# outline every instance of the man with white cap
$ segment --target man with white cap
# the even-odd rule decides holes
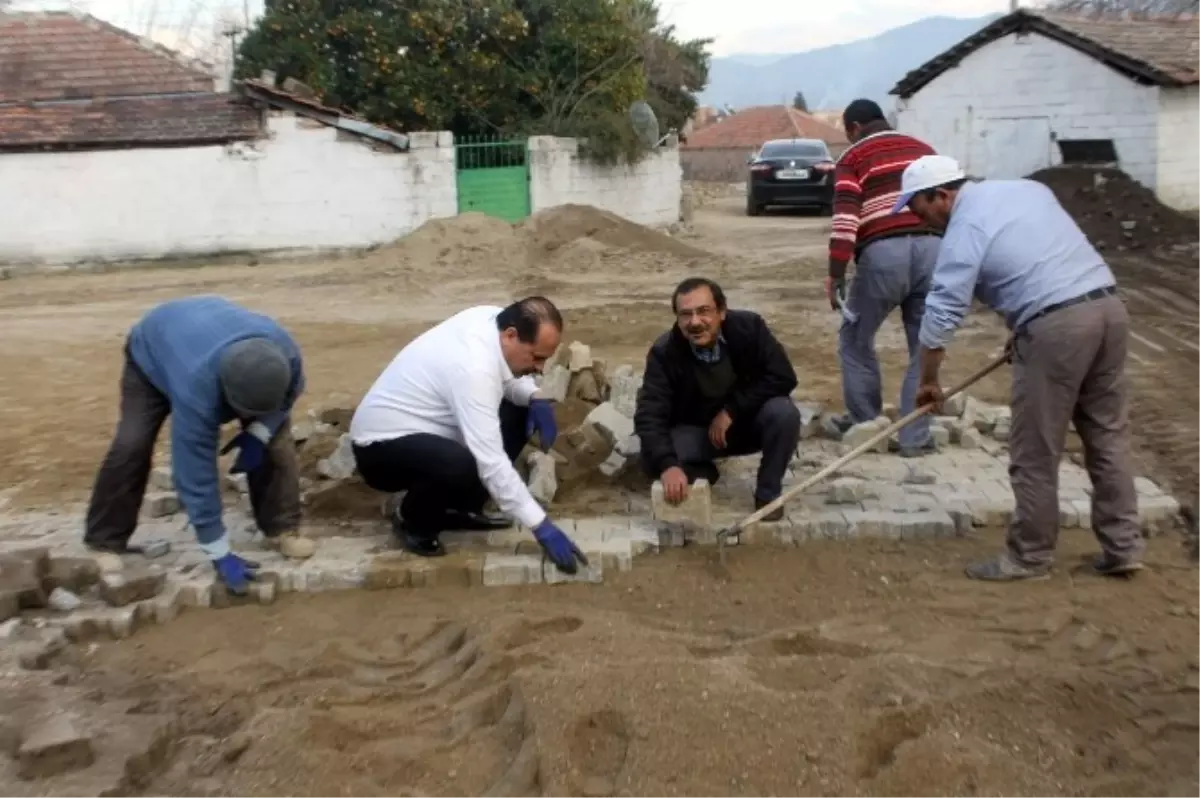
[[[223,521],[217,458],[220,426],[237,419],[243,429],[220,453],[239,449],[230,473],[246,473],[255,522],[268,539],[288,557],[309,557],[315,548],[311,540],[297,536],[300,517],[299,470],[288,418],[305,385],[300,352],[290,335],[275,321],[217,296],[196,296],[169,301],[155,307],[133,326],[127,338],[121,383],[120,416],[114,439],[98,472],[86,520],[85,545],[94,550],[122,554],[141,550],[128,542],[135,531],[152,464],[154,445],[163,423],[170,414],[172,479],[202,549],[209,556],[220,579],[232,593],[245,593],[258,565],[232,552]]]
[[[1104,551],[1093,565],[1103,575],[1127,574],[1140,569],[1144,547],[1131,468],[1125,364],[1130,321],[1110,269],[1048,187],[1029,179],[970,181],[954,158],[934,155],[921,158],[906,168],[895,213],[908,208],[931,225],[945,230],[920,331],[921,375],[918,404],[942,402],[939,373],[947,344],[969,310],[973,296],[1001,314],[1012,333],[1008,347],[1013,364],[1010,475],[1016,506],[1003,555],[967,567],[970,578],[998,581],[1045,577],[1052,562],[1059,527],[1058,473],[1069,422],[1073,422],[1084,444],[1085,463],[1093,486],[1092,527]]]

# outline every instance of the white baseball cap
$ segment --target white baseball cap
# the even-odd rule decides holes
[[[962,179],[966,176],[959,164],[954,158],[942,155],[925,155],[908,164],[902,175],[901,194],[892,210],[893,214],[902,212],[916,193]]]

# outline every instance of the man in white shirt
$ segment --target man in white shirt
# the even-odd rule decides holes
[[[502,512],[530,530],[560,571],[576,573],[576,560],[588,564],[584,556],[535,501],[512,464],[535,431],[542,449],[548,451],[558,434],[550,401],[540,397],[531,375],[540,372],[561,341],[563,321],[558,309],[545,297],[528,297],[507,307],[479,306],[464,310],[421,335],[401,350],[372,386],[356,410],[349,429],[358,470],[370,487],[385,492],[408,491],[392,520],[395,532],[409,550],[424,557],[444,555],[439,533],[451,529],[484,529],[508,526],[509,520],[484,517],[482,509],[490,493]]]

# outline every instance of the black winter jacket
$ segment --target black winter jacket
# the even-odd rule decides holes
[[[636,433],[640,438],[643,460],[652,473],[658,474],[670,467],[680,465],[675,453],[670,431],[673,427],[685,425],[708,426],[721,409],[727,410],[736,424],[743,420],[751,422],[765,403],[773,397],[790,395],[799,382],[785,350],[769,329],[762,317],[751,311],[729,310],[722,326],[727,355],[731,359],[736,378],[735,387],[723,403],[714,403],[702,396],[695,374],[695,358],[687,339],[676,325],[658,338],[648,352],[642,386],[638,393],[634,424]]]

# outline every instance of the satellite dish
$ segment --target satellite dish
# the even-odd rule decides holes
[[[634,130],[640,141],[649,149],[654,149],[658,147],[660,140],[658,120],[652,108],[644,100],[634,101],[629,110],[630,120]]]

